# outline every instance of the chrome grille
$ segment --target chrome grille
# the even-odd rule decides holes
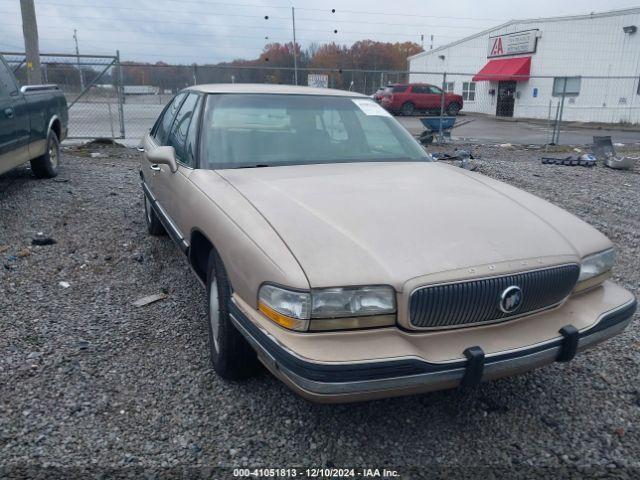
[[[411,294],[409,310],[410,323],[416,328],[449,328],[504,320],[550,307],[559,303],[570,294],[577,281],[580,269],[576,263],[556,267],[476,280],[423,287],[416,290]],[[513,285],[520,287],[523,295],[522,303],[519,309],[513,313],[503,313],[499,306],[500,297],[503,291]]]

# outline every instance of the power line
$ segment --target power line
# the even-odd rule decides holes
[[[211,27],[222,26],[230,28],[244,28],[278,30],[289,31],[289,27],[268,27],[252,25],[224,25],[196,24],[188,23],[188,25],[198,25]],[[83,28],[83,31],[110,32],[131,32],[140,34],[140,30],[132,30],[108,28]],[[396,32],[388,32],[384,33],[375,33],[376,36],[396,37],[400,36],[405,37],[412,37],[417,39],[421,36],[419,32],[411,34]],[[349,34],[358,35],[360,39],[361,37],[370,35],[370,32],[360,31],[344,31],[340,30],[338,33],[339,37],[334,37],[333,41],[339,41],[343,34]],[[208,36],[213,34],[203,34],[176,32],[163,32],[163,35],[190,36],[196,36],[203,35]],[[329,34],[333,32],[329,30],[321,29],[296,28],[300,31],[313,32],[319,32]],[[58,29],[68,30],[68,27],[60,27],[45,25],[41,25],[41,28]],[[436,37],[453,38],[461,38],[461,35],[456,36],[442,35],[435,32]],[[5,24],[3,25],[9,25],[16,26],[16,24]]]
[[[378,22],[338,21],[343,23],[373,25],[401,26],[404,27],[414,27],[422,29],[429,28],[441,28],[456,29],[477,30],[477,28],[472,26],[446,25],[448,26],[438,25],[430,25],[406,24]],[[190,26],[213,26],[210,24],[169,20],[145,19],[145,23],[172,24]],[[61,15],[50,15],[46,17],[82,20],[102,20],[105,18],[98,16]],[[280,29],[289,30],[289,28],[275,27],[265,24],[263,25],[236,25],[233,27],[261,28]],[[216,16],[228,16],[248,18],[262,18],[261,16],[237,15],[229,15],[221,14]],[[333,22],[330,20],[316,20],[307,18],[303,18],[298,20],[312,21]],[[139,23],[138,19],[125,19],[118,19],[123,22],[134,22]],[[302,29],[298,28],[298,30],[317,31],[324,31],[317,29]],[[11,12],[6,12],[0,11],[0,13],[6,14]],[[290,19],[282,17],[285,21]],[[226,27],[230,25],[219,25]]]
[[[474,17],[448,16],[427,15],[399,13],[382,11],[332,9],[336,11],[333,12],[328,8],[325,9],[295,6],[299,10],[319,12],[324,12],[328,14],[340,14],[345,13],[362,15],[393,16],[416,18],[450,19],[455,20],[476,20],[505,22],[506,18]],[[290,6],[269,5],[259,4],[251,4],[220,2],[202,0],[198,1],[180,0],[180,4],[187,3],[201,5],[214,5],[247,8],[278,9],[284,9],[289,10]],[[100,8],[105,8],[110,10],[117,9],[130,9],[139,10],[139,7],[130,7],[95,5],[86,5],[38,1],[38,5],[66,6],[71,7]],[[173,10],[173,12],[184,13],[194,13],[199,14],[200,12]],[[162,10],[166,12],[171,10]]]

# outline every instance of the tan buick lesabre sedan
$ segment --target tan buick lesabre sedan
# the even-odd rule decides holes
[[[605,236],[569,213],[534,196],[483,175],[432,161],[418,143],[381,107],[365,96],[343,91],[272,85],[202,85],[182,91],[171,101],[141,144],[141,174],[147,224],[150,234],[168,233],[182,250],[199,281],[207,288],[210,350],[214,369],[223,378],[241,378],[253,372],[258,360],[297,393],[315,401],[340,402],[393,396],[463,386],[514,374],[557,361],[570,361],[578,352],[623,331],[637,307],[634,295],[609,280],[614,258],[612,244]]]

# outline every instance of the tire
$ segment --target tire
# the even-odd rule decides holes
[[[461,109],[461,105],[456,102],[452,102],[447,108],[447,109],[446,113],[450,116],[457,116]]]
[[[244,337],[235,327],[230,319],[229,308],[232,290],[222,261],[216,252],[212,251],[209,256],[207,272],[207,320],[209,335],[210,358],[214,369],[219,376],[225,379],[234,380],[250,377],[256,373],[259,363],[255,352]]]
[[[154,236],[160,236],[166,233],[165,229],[152,206],[150,201],[147,195],[143,191],[143,199],[145,214],[145,219],[147,227],[148,233]]]
[[[52,129],[48,135],[46,143],[46,149],[45,154],[30,161],[32,171],[37,178],[53,178],[57,176],[60,157],[60,143],[57,135]]]
[[[415,110],[415,105],[411,102],[407,102],[402,105],[401,109],[401,113],[404,115],[409,116],[414,114]]]

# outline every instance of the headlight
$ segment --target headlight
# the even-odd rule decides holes
[[[301,331],[364,328],[394,325],[396,309],[394,289],[388,286],[345,287],[321,289],[314,289],[310,292],[298,292],[271,285],[262,285],[259,294],[259,310],[276,323],[287,328]]]
[[[575,290],[583,290],[592,286],[594,286],[602,282],[605,276],[609,273],[613,266],[615,261],[615,253],[613,249],[610,249],[584,258],[581,262],[580,272],[577,285]]]
[[[312,318],[328,318],[362,316],[395,313],[395,296],[392,288],[387,286],[333,288],[312,290]]]
[[[308,329],[311,307],[311,298],[310,293],[306,292],[294,291],[268,284],[262,286],[259,291],[258,306],[260,311],[276,323],[287,328],[291,329],[304,331]]]

